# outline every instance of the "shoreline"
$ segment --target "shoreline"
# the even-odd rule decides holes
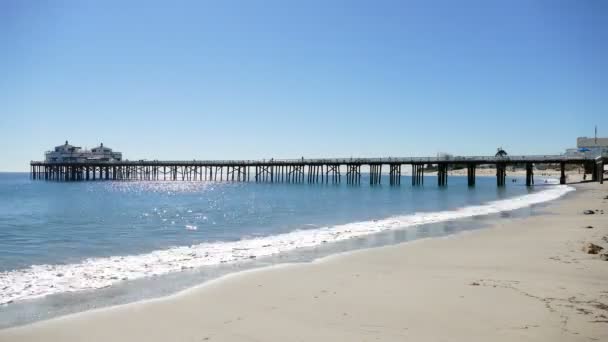
[[[435,211],[419,211],[372,220],[357,221],[327,226],[321,226],[314,229],[294,231],[262,237],[223,242],[204,242],[187,246],[178,246],[137,254],[90,258],[78,263],[33,265],[29,268],[9,271],[0,275],[0,283],[7,285],[4,292],[0,294],[0,304],[42,299],[53,295],[98,290],[123,284],[123,280],[137,281],[148,279],[154,276],[164,276],[202,267],[214,267],[222,264],[231,265],[275,256],[308,248],[315,248],[327,243],[341,242],[356,238],[361,238],[388,231],[408,231],[421,226],[514,211],[559,198],[575,188],[567,186],[551,184],[549,188],[540,187],[532,192],[470,205]],[[12,287],[8,284],[19,284]]]
[[[173,335],[188,337],[202,336],[199,341],[208,336],[212,341],[214,336],[222,340],[245,340],[243,336],[256,336],[263,340],[280,340],[299,335],[285,335],[286,331],[295,329],[310,339],[322,339],[352,338],[361,337],[361,324],[349,325],[344,322],[339,323],[340,328],[318,331],[313,331],[297,320],[290,320],[284,323],[290,328],[275,327],[256,315],[282,320],[285,313],[288,317],[295,313],[307,322],[311,320],[323,325],[323,320],[316,316],[310,301],[317,302],[323,297],[328,297],[328,290],[315,292],[316,296],[310,296],[310,289],[301,287],[297,279],[310,285],[312,289],[323,287],[335,287],[335,295],[343,290],[336,282],[335,273],[342,274],[345,268],[355,268],[358,272],[378,276],[378,272],[393,273],[395,268],[407,267],[415,278],[428,278],[428,271],[420,264],[428,264],[427,258],[414,258],[419,262],[407,263],[401,257],[418,253],[425,255],[430,259],[437,258],[432,251],[438,248],[442,254],[444,248],[456,248],[460,244],[470,244],[470,240],[484,239],[501,244],[494,234],[508,239],[510,234],[505,234],[506,227],[516,230],[521,230],[521,220],[534,222],[538,225],[544,221],[555,221],[556,217],[570,215],[579,220],[600,220],[603,224],[607,220],[601,215],[582,216],[578,207],[582,204],[589,205],[591,195],[599,191],[606,195],[606,188],[595,184],[576,185],[577,191],[553,201],[545,203],[542,210],[551,212],[522,219],[495,220],[492,227],[460,234],[450,235],[440,239],[434,238],[416,240],[416,245],[409,242],[396,245],[338,253],[307,264],[280,264],[227,275],[175,294],[171,296],[73,314],[14,328],[0,330],[0,340],[29,340],[40,338],[47,340],[65,341],[98,338],[98,340],[137,340],[142,339],[155,340],[171,339]],[[350,311],[367,307],[374,308],[378,311],[378,319],[395,324],[395,316],[400,310],[380,295],[380,300],[369,300],[374,294],[379,295],[383,287],[397,297],[405,296],[394,289],[395,281],[403,281],[404,274],[398,274],[387,284],[379,284],[368,279],[364,281],[347,277],[350,281],[367,283],[364,289],[353,289],[350,297],[357,305],[347,302],[339,301],[326,308],[337,315],[336,310],[342,311],[344,320]],[[571,330],[576,332],[578,325],[586,325],[578,321],[577,309],[590,313],[582,316],[597,315],[598,321],[602,320],[601,315],[608,316],[608,310],[602,313],[602,309],[583,307],[577,308],[566,316],[572,326],[576,320],[576,327],[564,330],[557,329],[553,321],[549,328],[541,329],[545,324],[532,324],[527,328],[517,329],[529,332],[540,330],[544,332],[542,336],[554,338],[576,338],[583,335],[565,334]],[[519,287],[522,280],[515,279],[516,283],[493,280],[489,281],[484,277],[467,277],[467,283],[454,284],[466,287],[460,288],[467,298],[471,289],[497,288],[529,293]],[[557,251],[561,254],[576,253],[576,263],[592,263],[584,268],[591,268],[600,273],[595,282],[602,288],[608,288],[608,276],[600,274],[608,264],[582,254],[579,247],[565,251]],[[412,336],[411,327],[393,336],[384,329],[378,329],[377,335],[385,338],[398,340],[397,336],[425,338],[434,331],[418,332]],[[148,324],[166,326],[171,331],[171,335],[164,335],[160,332],[146,337],[140,329],[128,329],[131,325],[138,327]],[[592,229],[582,229],[580,223],[576,230],[564,228],[573,235],[592,234],[608,234],[608,227],[599,227]],[[438,288],[438,293],[455,291],[439,285],[436,278],[441,276],[436,275],[424,282],[420,295],[428,295],[425,287]],[[225,318],[233,317],[232,322],[237,322],[239,334],[233,334],[233,328],[225,327],[216,320],[218,312]],[[188,312],[201,316],[201,325],[194,324],[188,315],[176,317],[165,312],[177,313]],[[471,264],[475,264],[475,251],[468,252],[460,250],[454,257],[464,258]],[[603,338],[602,329],[606,330],[606,323],[596,322],[595,328],[585,332]],[[264,298],[275,305],[276,309],[259,312]],[[592,299],[604,305],[608,305],[608,294],[599,294],[600,298]],[[386,259],[387,263],[369,265],[369,257]],[[555,267],[554,263],[563,264],[557,260],[544,258],[545,267]],[[191,302],[196,302],[203,307],[212,307],[215,314],[199,309]],[[286,292],[295,292],[292,300],[276,295]],[[607,210],[606,202],[596,198],[596,206]],[[100,332],[99,336],[90,336],[85,333],[89,328]],[[243,318],[234,320],[235,315],[247,316],[247,321],[257,323],[245,324]],[[120,327],[124,334],[111,334],[112,328]],[[428,298],[430,307],[441,307],[440,303],[433,302],[432,298]],[[405,285],[410,282],[404,281],[402,289],[415,292],[418,287],[410,289]],[[410,298],[402,303],[415,305],[420,304]],[[257,293],[261,289],[272,289],[260,297]],[[277,278],[282,279],[279,285],[266,280]],[[532,233],[548,228],[532,226]],[[569,214],[555,213],[555,209],[565,209]],[[413,314],[402,307],[400,315]],[[250,283],[264,283],[260,286],[250,287]],[[360,333],[352,335],[347,334],[353,329]],[[581,294],[574,290],[574,297],[590,294]],[[270,334],[269,329],[276,329],[283,330]],[[572,267],[575,263],[570,261],[564,265]],[[453,269],[445,269],[448,274],[455,273]],[[301,273],[311,274],[310,278],[305,278]],[[465,262],[460,266],[466,269],[469,265]],[[501,273],[497,272],[487,271],[493,278],[497,277],[491,273]],[[541,249],[543,241],[539,241],[537,247]],[[518,266],[523,267],[527,265],[511,265],[514,269]],[[597,284],[593,286],[586,283],[587,287],[596,288]],[[547,315],[542,309],[538,314]],[[392,259],[397,254],[399,261]],[[335,322],[337,317],[328,317]],[[319,273],[327,276],[319,278]],[[487,334],[486,338],[496,338]],[[569,244],[573,243],[570,239],[566,239]],[[361,264],[367,267],[354,267]],[[572,306],[583,305],[577,302]],[[433,335],[439,338],[446,335]],[[526,234],[525,228],[520,234]],[[466,306],[459,310],[468,310]],[[556,280],[563,280],[562,275]],[[509,301],[503,304],[508,307]],[[333,271],[327,274],[327,269]],[[424,308],[418,308],[415,313]],[[557,255],[560,260],[563,256]]]

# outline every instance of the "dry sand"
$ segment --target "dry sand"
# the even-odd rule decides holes
[[[491,228],[444,238],[433,239],[342,254],[310,264],[277,267],[230,276],[172,297],[83,313],[21,327],[0,331],[0,341],[337,341],[608,341],[608,262],[580,250],[584,243],[593,242],[608,249],[608,200],[602,200],[608,193],[608,185],[588,183],[576,186],[579,190],[540,209],[547,214],[525,218],[497,220]],[[606,214],[582,215],[584,209],[604,210]]]

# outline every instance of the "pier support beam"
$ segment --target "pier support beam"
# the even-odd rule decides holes
[[[335,184],[339,183],[341,177],[340,172],[340,165],[338,164],[328,164],[326,165],[325,176],[325,183],[329,183],[331,177],[331,183]]]
[[[389,181],[390,185],[400,185],[401,175],[401,164],[389,164]]]
[[[360,184],[361,174],[360,169],[360,165],[358,164],[347,164],[347,175],[346,173],[347,179],[347,184]]]
[[[370,164],[370,185],[382,184],[381,183],[381,176],[382,164]]]
[[[466,166],[468,167],[467,168],[468,186],[475,186],[476,176],[476,165],[474,164],[470,164]]]
[[[596,169],[596,163],[594,162],[585,162],[584,165],[584,171],[585,175],[588,174],[592,175],[591,176],[592,181],[595,181],[597,176]]]
[[[424,164],[413,164],[411,165],[412,169],[412,186],[422,185],[424,182]]]
[[[424,185],[424,164],[420,164],[419,166],[418,179],[418,184],[420,185]]]
[[[596,171],[596,177],[597,181],[601,184],[603,184],[604,176],[604,165],[603,160],[601,160],[597,162],[595,167]]]
[[[532,163],[527,163],[526,166],[526,186],[530,186],[534,184],[534,180],[533,165]]]
[[[562,162],[560,164],[561,177],[560,175],[560,184],[566,184],[565,168],[565,164],[566,163]]]
[[[505,186],[506,180],[506,164],[502,163],[497,163],[496,166],[497,186],[501,187]]]
[[[448,175],[448,165],[444,163],[442,164],[437,164],[437,170],[438,186],[445,186],[447,185]]]

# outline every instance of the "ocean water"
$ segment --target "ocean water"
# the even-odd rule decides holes
[[[30,180],[27,173],[0,173],[0,328],[63,314],[167,294],[224,274],[258,266],[311,259],[339,251],[411,240],[423,237],[444,235],[478,227],[472,218],[511,212],[560,197],[572,189],[566,186],[550,185],[526,188],[521,179],[509,177],[507,187],[497,188],[494,177],[478,177],[476,187],[467,187],[465,177],[450,177],[446,188],[438,188],[434,177],[427,176],[423,187],[412,187],[410,177],[404,176],[400,186],[379,185],[371,187],[364,176],[360,185],[334,184],[286,184],[211,182],[115,182],[106,181],[61,183]]]

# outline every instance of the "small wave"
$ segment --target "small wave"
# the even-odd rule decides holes
[[[190,246],[175,247],[138,255],[90,258],[76,264],[58,265],[34,265],[24,269],[0,272],[0,304],[6,304],[16,301],[35,298],[53,294],[103,288],[121,281],[165,274],[203,266],[234,262],[290,251],[299,248],[311,247],[326,243],[364,236],[388,230],[402,229],[419,225],[514,210],[559,198],[575,188],[563,185],[556,185],[536,193],[448,211],[418,213],[378,220],[366,221],[307,230],[299,230],[283,234],[259,238],[254,238],[231,242],[202,243]]]

